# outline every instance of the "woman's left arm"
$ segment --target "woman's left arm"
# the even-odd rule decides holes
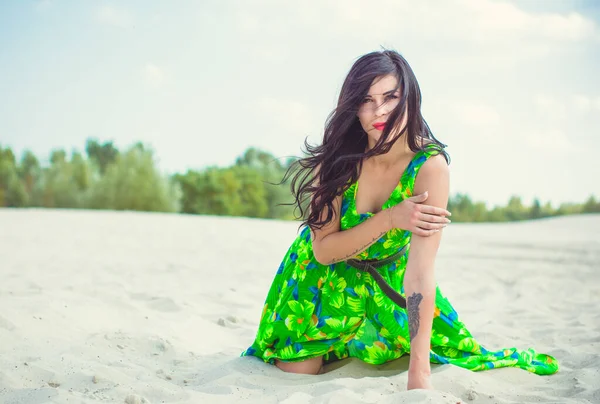
[[[404,281],[404,289],[407,300],[407,307],[411,345],[410,360],[408,380],[408,389],[415,388],[432,388],[429,380],[430,374],[430,364],[429,357],[431,336],[435,305],[436,285],[434,270],[436,256],[441,239],[442,232],[440,231],[429,237],[423,237],[413,234],[411,238],[408,261]],[[449,193],[449,169],[445,159],[441,154],[429,158],[421,167],[415,182],[413,194],[419,194],[426,191],[428,192],[427,204],[446,209]]]

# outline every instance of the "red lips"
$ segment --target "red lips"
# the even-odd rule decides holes
[[[387,123],[384,122],[380,123],[374,123],[373,126],[376,130],[381,131],[385,128],[386,124]]]

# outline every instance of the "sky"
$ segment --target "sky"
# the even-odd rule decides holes
[[[249,146],[258,147],[278,157],[300,156],[305,138],[312,144],[321,142],[325,120],[334,107],[344,78],[357,57],[382,48],[396,49],[408,60],[418,78],[423,97],[422,111],[435,136],[447,145],[451,158],[451,194],[464,193],[491,206],[506,203],[513,194],[530,204],[535,196],[544,203],[583,202],[592,194],[600,198],[600,2],[593,0],[498,1],[486,0],[409,1],[308,0],[300,2],[274,0],[132,1],[6,1],[0,3],[0,145],[12,147],[18,157],[28,148],[44,161],[55,148],[83,151],[86,138],[113,141],[121,150],[140,140],[153,148],[162,171],[168,173],[232,164]]]

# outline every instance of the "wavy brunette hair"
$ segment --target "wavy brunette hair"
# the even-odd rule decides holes
[[[304,219],[299,227],[306,225],[312,229],[320,229],[333,218],[333,202],[336,197],[346,191],[351,184],[357,181],[364,159],[387,153],[395,142],[402,136],[408,136],[407,142],[410,149],[414,152],[421,150],[425,144],[434,144],[449,163],[449,155],[443,150],[446,146],[435,138],[421,113],[421,92],[416,78],[409,64],[398,52],[391,50],[383,50],[369,53],[361,57],[354,63],[344,81],[336,107],[327,117],[322,145],[312,146],[304,141],[307,156],[296,161],[286,171],[283,182],[296,170],[290,185],[295,201],[288,205],[295,205],[300,211],[300,218]],[[368,138],[357,116],[357,112],[375,79],[380,78],[387,75],[396,76],[401,96],[399,104],[390,114],[381,136],[375,147],[366,152]],[[403,119],[404,111],[408,114],[406,127],[401,130],[399,135],[387,142],[389,136]],[[325,206],[328,213],[322,221],[320,217]],[[307,199],[310,203],[306,210]]]

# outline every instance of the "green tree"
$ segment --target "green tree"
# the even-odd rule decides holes
[[[26,206],[28,197],[25,188],[18,175],[15,156],[10,148],[3,148],[0,144],[0,206],[13,207],[22,207]]]
[[[114,146],[112,141],[101,144],[95,139],[88,139],[86,143],[86,152],[89,158],[98,168],[101,175],[104,175],[111,164],[115,162],[119,154],[118,149]]]
[[[44,207],[53,208],[80,208],[85,207],[85,192],[89,185],[89,175],[90,171],[86,161],[76,152],[73,153],[71,161],[66,160],[67,153],[60,149],[51,151],[50,159],[51,165],[43,170],[43,174],[41,183],[42,203]]]
[[[187,213],[191,214],[200,213],[200,209],[198,205],[202,192],[200,185],[203,179],[202,180],[203,173],[195,171],[190,170],[185,174],[175,174],[172,179],[179,185],[182,194],[180,203],[182,213]]]
[[[71,164],[72,176],[75,185],[79,192],[83,193],[89,189],[91,185],[92,177],[92,170],[88,162],[84,158],[81,153],[77,152],[73,152],[70,164]]]
[[[541,204],[539,200],[540,199],[535,198],[533,202],[532,206],[529,211],[529,218],[533,219],[537,219],[538,218],[543,217]]]
[[[506,215],[505,208],[496,206],[491,211],[487,212],[486,218],[488,222],[503,222],[507,220]]]
[[[203,172],[189,171],[184,175],[179,175],[175,177],[181,188],[182,192],[182,211],[185,213],[190,213],[212,215],[238,215],[243,209],[241,196],[242,182],[238,179],[233,170],[222,169],[217,167],[209,167]]]
[[[474,204],[469,196],[465,194],[459,193],[449,198],[448,205],[448,209],[452,214],[452,220],[458,222],[467,222],[473,220],[474,212]]]
[[[28,206],[42,206],[41,194],[40,190],[42,178],[42,170],[39,162],[36,156],[31,151],[27,150],[23,154],[18,169],[18,174],[20,179],[24,186],[28,201]]]
[[[155,211],[172,212],[178,211],[178,201],[179,197],[177,187],[166,178],[160,174],[155,165],[153,151],[140,144],[135,144],[123,154],[119,154],[114,162],[106,167],[106,174],[98,181],[93,183],[89,194],[88,206],[93,208],[123,210]]]
[[[189,171],[184,175],[176,175],[175,179],[180,185],[182,192],[182,212],[187,213],[257,217],[268,217],[267,196],[260,169],[247,166],[235,166],[228,168],[210,167],[203,172]]]
[[[596,201],[595,197],[592,194],[584,204],[582,210],[585,213],[600,213],[600,201]]]
[[[550,217],[556,215],[556,212],[552,206],[553,205],[549,202],[547,202],[542,208],[542,216],[545,217]]]
[[[293,206],[286,206],[285,203],[290,203],[293,199],[289,186],[289,179],[283,183],[282,180],[287,169],[296,159],[294,158],[288,158],[284,164],[268,152],[255,148],[250,148],[245,151],[243,155],[236,159],[235,166],[249,167],[254,169],[259,173],[264,185],[267,209],[266,216],[272,218],[292,218],[293,214]]]
[[[510,199],[505,211],[507,219],[511,221],[523,220],[527,218],[527,209],[523,206],[521,198],[518,196],[512,196]]]
[[[239,166],[232,168],[233,175],[241,182],[241,187],[239,191],[241,200],[240,211],[235,213],[241,216],[264,218],[268,216],[269,211],[267,194],[265,185],[262,180],[262,176],[258,170],[249,167]]]
[[[578,214],[583,212],[583,205],[581,204],[569,203],[562,203],[556,211],[556,215],[567,215]]]

